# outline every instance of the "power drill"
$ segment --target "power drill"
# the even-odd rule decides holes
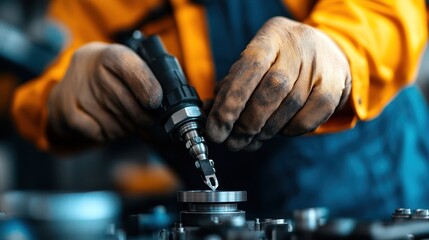
[[[200,171],[201,176],[204,182],[211,190],[215,191],[219,184],[215,174],[214,161],[208,158],[208,149],[203,136],[202,124],[204,121],[204,116],[200,108],[201,104],[201,100],[193,87],[189,85],[180,65],[176,58],[168,53],[165,49],[159,37],[155,35],[146,37],[139,31],[134,31],[131,37],[124,43],[136,52],[147,64],[159,82],[163,90],[163,100],[161,110],[161,118],[165,131],[172,137],[184,143],[195,163],[196,168]]]

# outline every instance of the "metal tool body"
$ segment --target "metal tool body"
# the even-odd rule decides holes
[[[162,87],[164,96],[161,111],[161,118],[165,131],[174,138],[184,143],[195,162],[195,166],[199,170],[204,182],[214,191],[218,188],[218,181],[215,172],[213,160],[209,159],[208,153],[208,149],[203,136],[202,125],[205,119],[200,107],[201,101],[194,88],[188,84],[180,65],[175,57],[168,54],[158,36],[151,36],[144,38],[141,32],[137,31],[133,33],[133,38],[127,43],[147,64],[156,77]]]

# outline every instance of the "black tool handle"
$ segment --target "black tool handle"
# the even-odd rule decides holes
[[[201,101],[197,93],[193,87],[189,85],[181,67],[177,59],[166,51],[159,37],[155,35],[142,39],[140,46],[136,51],[138,55],[144,59],[160,83],[163,90],[164,96],[162,110],[163,119],[165,120],[172,114],[179,109],[192,105],[201,106]]]

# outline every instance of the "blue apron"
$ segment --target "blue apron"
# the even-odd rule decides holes
[[[358,123],[354,129],[334,134],[289,138],[280,136],[265,143],[261,149],[253,153],[240,152],[236,153],[229,152],[221,145],[210,145],[211,156],[215,159],[217,172],[220,179],[220,190],[247,190],[249,194],[249,202],[247,209],[250,217],[286,217],[295,209],[308,207],[327,206],[334,217],[353,217],[362,219],[389,218],[396,207],[429,208],[429,151],[428,108],[416,87],[409,87],[401,92],[387,107],[380,116],[371,121]],[[222,79],[241,52],[266,20],[273,16],[281,16],[292,17],[280,0],[215,0],[206,2],[211,41],[217,79]]]

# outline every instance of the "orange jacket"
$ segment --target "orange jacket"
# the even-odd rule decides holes
[[[334,117],[316,131],[320,132],[333,131],[353,127],[358,119],[367,120],[377,116],[402,87],[412,82],[427,35],[425,5],[423,0],[375,0],[371,1],[353,0],[332,0],[306,1],[282,0],[296,19],[311,25],[325,32],[342,48],[349,60],[352,74],[352,90],[350,98],[353,109],[353,116],[346,118],[339,116]],[[112,0],[53,0],[48,14],[67,28],[70,35],[70,42],[55,62],[47,69],[43,75],[19,88],[14,97],[13,116],[19,131],[27,138],[36,143],[41,149],[49,149],[49,143],[45,134],[45,129],[47,114],[46,100],[52,86],[63,78],[74,50],[89,41],[112,41],[112,34],[131,26],[145,15],[162,4],[163,0],[130,0],[126,1]],[[193,4],[190,0],[170,0],[173,8],[173,15],[164,17],[156,22],[145,26],[142,30],[147,34],[159,33],[170,52],[178,57],[190,81],[195,87],[203,99],[211,98],[214,84],[214,69],[208,36],[204,5]]]

